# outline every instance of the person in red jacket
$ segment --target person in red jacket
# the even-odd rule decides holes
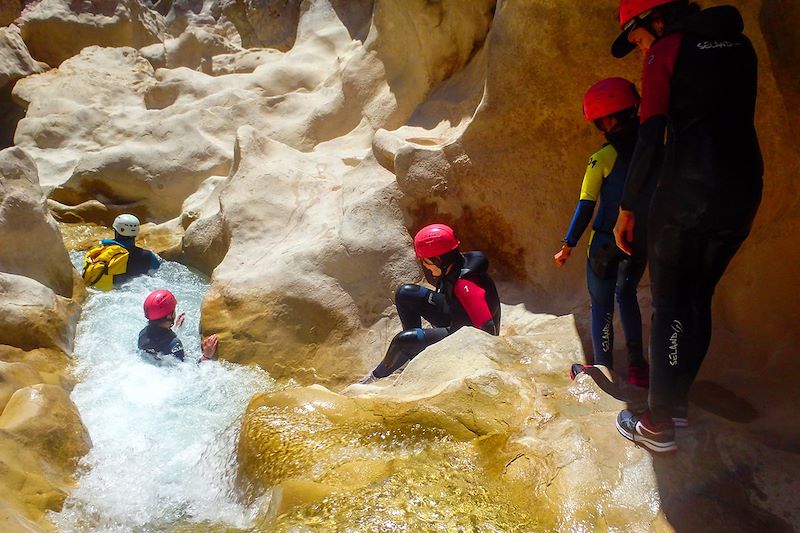
[[[638,220],[632,210],[641,194],[654,181],[658,181],[649,210],[648,237],[651,289],[654,309],[650,343],[650,385],[647,411],[641,414],[623,410],[617,418],[616,426],[621,435],[658,453],[676,450],[675,427],[688,425],[688,393],[707,352],[711,336],[711,303],[714,290],[735,253],[748,235],[761,200],[763,164],[754,122],[757,87],[757,58],[752,44],[743,33],[744,23],[736,7],[720,6],[703,10],[687,0],[621,0],[620,23],[623,31],[613,44],[612,55],[622,57],[637,47],[644,53],[639,133],[628,173],[614,233],[619,247],[629,254]]]
[[[431,224],[421,229],[414,238],[415,254],[421,261],[426,279],[435,289],[413,284],[403,284],[395,292],[395,303],[403,330],[393,338],[382,362],[358,383],[365,384],[390,375],[419,354],[426,348],[465,326],[475,327],[493,335],[499,335],[501,311],[499,297],[494,283],[488,274],[488,260],[482,252],[474,251],[462,253],[459,249],[460,243],[451,227],[443,224]],[[422,328],[422,318],[434,327]]]

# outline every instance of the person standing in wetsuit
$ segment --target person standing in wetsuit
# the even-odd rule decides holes
[[[131,214],[123,214],[116,217],[112,225],[115,234],[113,239],[105,239],[100,242],[103,246],[118,244],[127,250],[129,254],[125,273],[114,275],[113,283],[115,287],[135,277],[145,274],[152,274],[160,267],[162,260],[152,251],[136,246],[135,239],[139,232],[140,222],[138,218]]]
[[[676,450],[674,427],[687,425],[688,393],[708,350],[711,334],[711,297],[727,266],[749,233],[761,199],[763,164],[754,123],[757,88],[757,58],[751,42],[743,33],[743,21],[736,7],[722,6],[702,10],[687,0],[621,0],[620,21],[623,30],[612,46],[612,55],[622,57],[638,46],[644,54],[639,136],[631,163],[615,230],[618,246],[629,254],[637,222],[633,209],[639,196],[651,180],[659,181],[650,208],[648,237],[651,287],[654,311],[650,348],[651,373],[648,409],[640,414],[625,410],[617,418],[616,427],[624,437],[657,452]]]
[[[443,224],[431,224],[421,229],[414,238],[415,254],[421,261],[426,279],[435,289],[413,284],[403,284],[395,292],[395,303],[403,330],[393,338],[382,362],[358,383],[366,384],[390,375],[419,354],[426,348],[465,326],[475,327],[493,335],[499,335],[501,310],[498,294],[494,283],[488,274],[488,260],[482,252],[475,251],[462,253],[458,250],[460,243],[451,228]],[[422,328],[422,318],[431,324],[433,328]]]
[[[175,297],[169,290],[161,289],[155,291],[148,295],[143,304],[145,316],[148,320],[148,324],[140,331],[138,339],[138,348],[151,359],[157,362],[163,361],[167,358],[174,358],[180,361],[186,359],[182,343],[173,330],[171,326],[181,327],[186,314],[182,313],[176,317],[176,310],[177,302]],[[202,341],[202,354],[198,362],[210,359],[215,355],[218,341],[217,335],[212,335]]]
[[[648,387],[649,369],[643,355],[641,315],[637,295],[637,288],[646,267],[646,252],[644,230],[650,196],[644,193],[638,201],[637,217],[640,233],[635,240],[637,252],[628,257],[616,247],[613,233],[629,163],[637,137],[639,95],[633,83],[623,78],[608,78],[595,83],[586,93],[584,99],[584,118],[592,122],[605,136],[607,143],[590,157],[583,180],[579,201],[560,251],[554,257],[556,265],[563,266],[591,220],[598,202],[599,206],[592,226],[587,263],[587,283],[591,300],[591,332],[594,356],[593,364],[613,368],[614,331],[613,326],[614,302],[615,295],[618,303],[628,351],[628,382],[636,386]],[[572,379],[583,370],[584,365],[575,363],[569,372]]]

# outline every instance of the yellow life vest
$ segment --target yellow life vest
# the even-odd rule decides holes
[[[87,251],[85,256],[82,277],[87,286],[91,286],[104,291],[110,291],[113,287],[113,275],[126,273],[129,254],[128,250],[118,244],[98,244]]]

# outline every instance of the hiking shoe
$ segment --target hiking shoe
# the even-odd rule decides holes
[[[684,428],[688,427],[688,404],[686,405],[677,405],[673,407],[672,415],[672,419],[673,423],[676,428]]]
[[[584,371],[586,367],[586,365],[576,363],[571,365],[570,370],[570,378],[571,380],[575,380],[576,376]]]
[[[641,445],[656,453],[668,452],[677,450],[674,427],[671,422],[652,424],[648,419],[648,413],[637,414],[628,410],[624,410],[619,413],[616,422],[616,428],[622,436],[638,445]]]
[[[628,367],[628,383],[634,386],[642,388],[649,388],[649,366],[646,361],[637,365],[632,365]]]
[[[378,378],[371,372],[356,382],[356,384],[365,384],[363,385],[374,383]]]

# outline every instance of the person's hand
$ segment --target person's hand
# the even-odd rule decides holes
[[[212,359],[216,353],[218,342],[218,337],[215,333],[203,340],[201,344],[202,350],[202,357],[201,361],[204,359]]]
[[[613,231],[615,238],[617,247],[628,255],[632,254],[631,244],[634,238],[635,216],[633,211],[624,210],[620,208],[620,209],[617,221]]]
[[[185,312],[181,312],[177,317],[175,321],[175,327],[179,327],[183,326],[185,320],[186,314]]]
[[[554,260],[556,265],[560,267],[564,267],[563,266],[570,256],[572,247],[571,249],[565,242],[561,248],[559,252],[554,255]]]

